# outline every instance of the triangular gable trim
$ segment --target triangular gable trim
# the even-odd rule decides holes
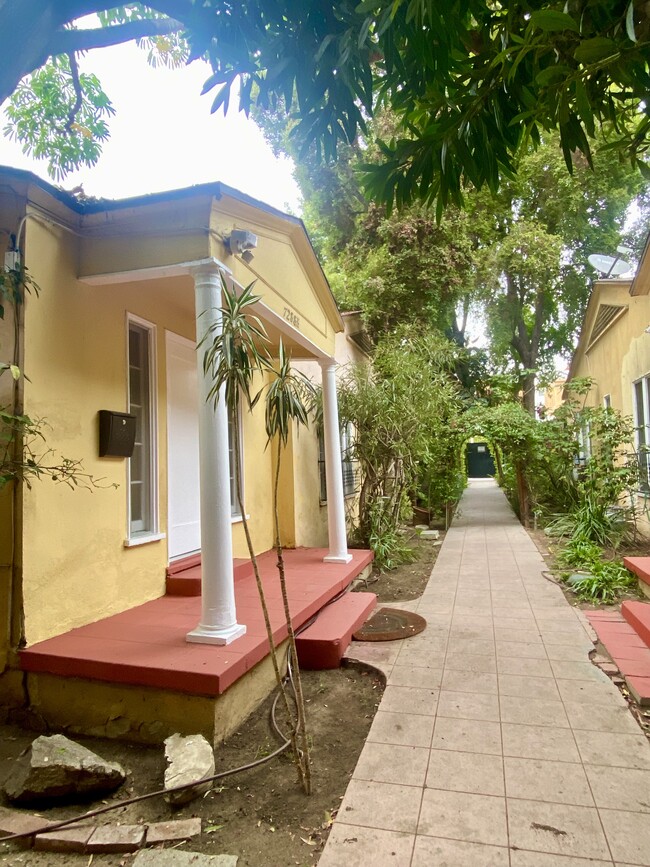
[[[595,317],[594,323],[587,346],[588,351],[598,340],[628,309],[628,305],[600,304]]]

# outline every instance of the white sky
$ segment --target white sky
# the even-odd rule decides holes
[[[146,61],[146,51],[132,43],[90,52],[80,60],[82,70],[96,73],[117,112],[109,121],[111,134],[97,165],[69,174],[59,185],[69,189],[82,183],[86,194],[109,198],[119,198],[210,182],[220,181],[280,209],[300,214],[300,195],[292,174],[292,161],[275,158],[256,125],[231,105],[228,115],[209,113],[215,91],[201,98],[201,88],[211,71],[202,60],[177,70],[150,67]],[[33,160],[23,155],[20,146],[1,136],[4,120],[0,118],[0,164],[27,169],[48,180],[46,162]]]

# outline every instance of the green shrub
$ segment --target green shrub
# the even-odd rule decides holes
[[[636,578],[620,563],[608,561],[601,561],[595,568],[593,572],[576,581],[571,582],[571,588],[581,600],[602,603],[613,603],[624,593],[634,589],[636,585]]]
[[[369,508],[370,529],[368,542],[374,554],[374,567],[380,571],[389,571],[404,563],[412,562],[415,558],[414,552],[406,543],[403,536],[395,525],[392,516],[389,502],[387,498],[381,498],[374,501]]]
[[[564,580],[569,582],[571,588],[580,599],[591,602],[604,603],[615,602],[622,594],[631,590],[636,586],[636,578],[619,562],[604,559],[602,549],[592,541],[573,536],[558,554],[558,563],[562,567],[587,573],[583,577],[575,578],[569,573],[564,573]]]

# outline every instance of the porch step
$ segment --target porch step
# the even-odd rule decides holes
[[[643,640],[650,649],[650,604],[637,601],[625,601],[621,607],[621,612],[625,620],[633,627],[635,631]]]
[[[341,660],[351,641],[352,635],[366,620],[376,605],[376,594],[368,592],[348,592],[319,612],[315,621],[296,637],[296,641],[299,663],[302,668],[313,670],[333,669],[339,667]]]
[[[623,562],[627,569],[637,576],[640,589],[644,595],[650,598],[650,557],[624,557]]]
[[[201,555],[197,554],[169,564],[166,571],[166,596],[181,596],[186,597],[201,596]],[[235,581],[253,575],[253,568],[250,560],[240,559],[233,559]]]
[[[620,613],[616,611],[591,611],[586,614],[599,639],[620,670],[632,695],[640,705],[650,705],[650,604],[641,602],[632,601],[623,603]]]

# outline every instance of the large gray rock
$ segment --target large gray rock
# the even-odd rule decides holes
[[[113,791],[125,781],[125,770],[118,764],[105,761],[93,752],[61,735],[39,736],[15,762],[4,787],[7,797],[17,803],[26,803],[93,793],[100,794]]]
[[[184,737],[179,734],[174,734],[165,740],[165,756],[167,763],[164,778],[164,786],[166,790],[177,786],[195,782],[215,774],[215,763],[213,749],[207,740],[201,735],[192,735]],[[178,806],[187,803],[200,796],[211,789],[213,783],[209,782],[176,792],[169,792],[165,797],[168,803]]]
[[[421,539],[433,541],[439,539],[439,530],[426,529],[419,533]]]

